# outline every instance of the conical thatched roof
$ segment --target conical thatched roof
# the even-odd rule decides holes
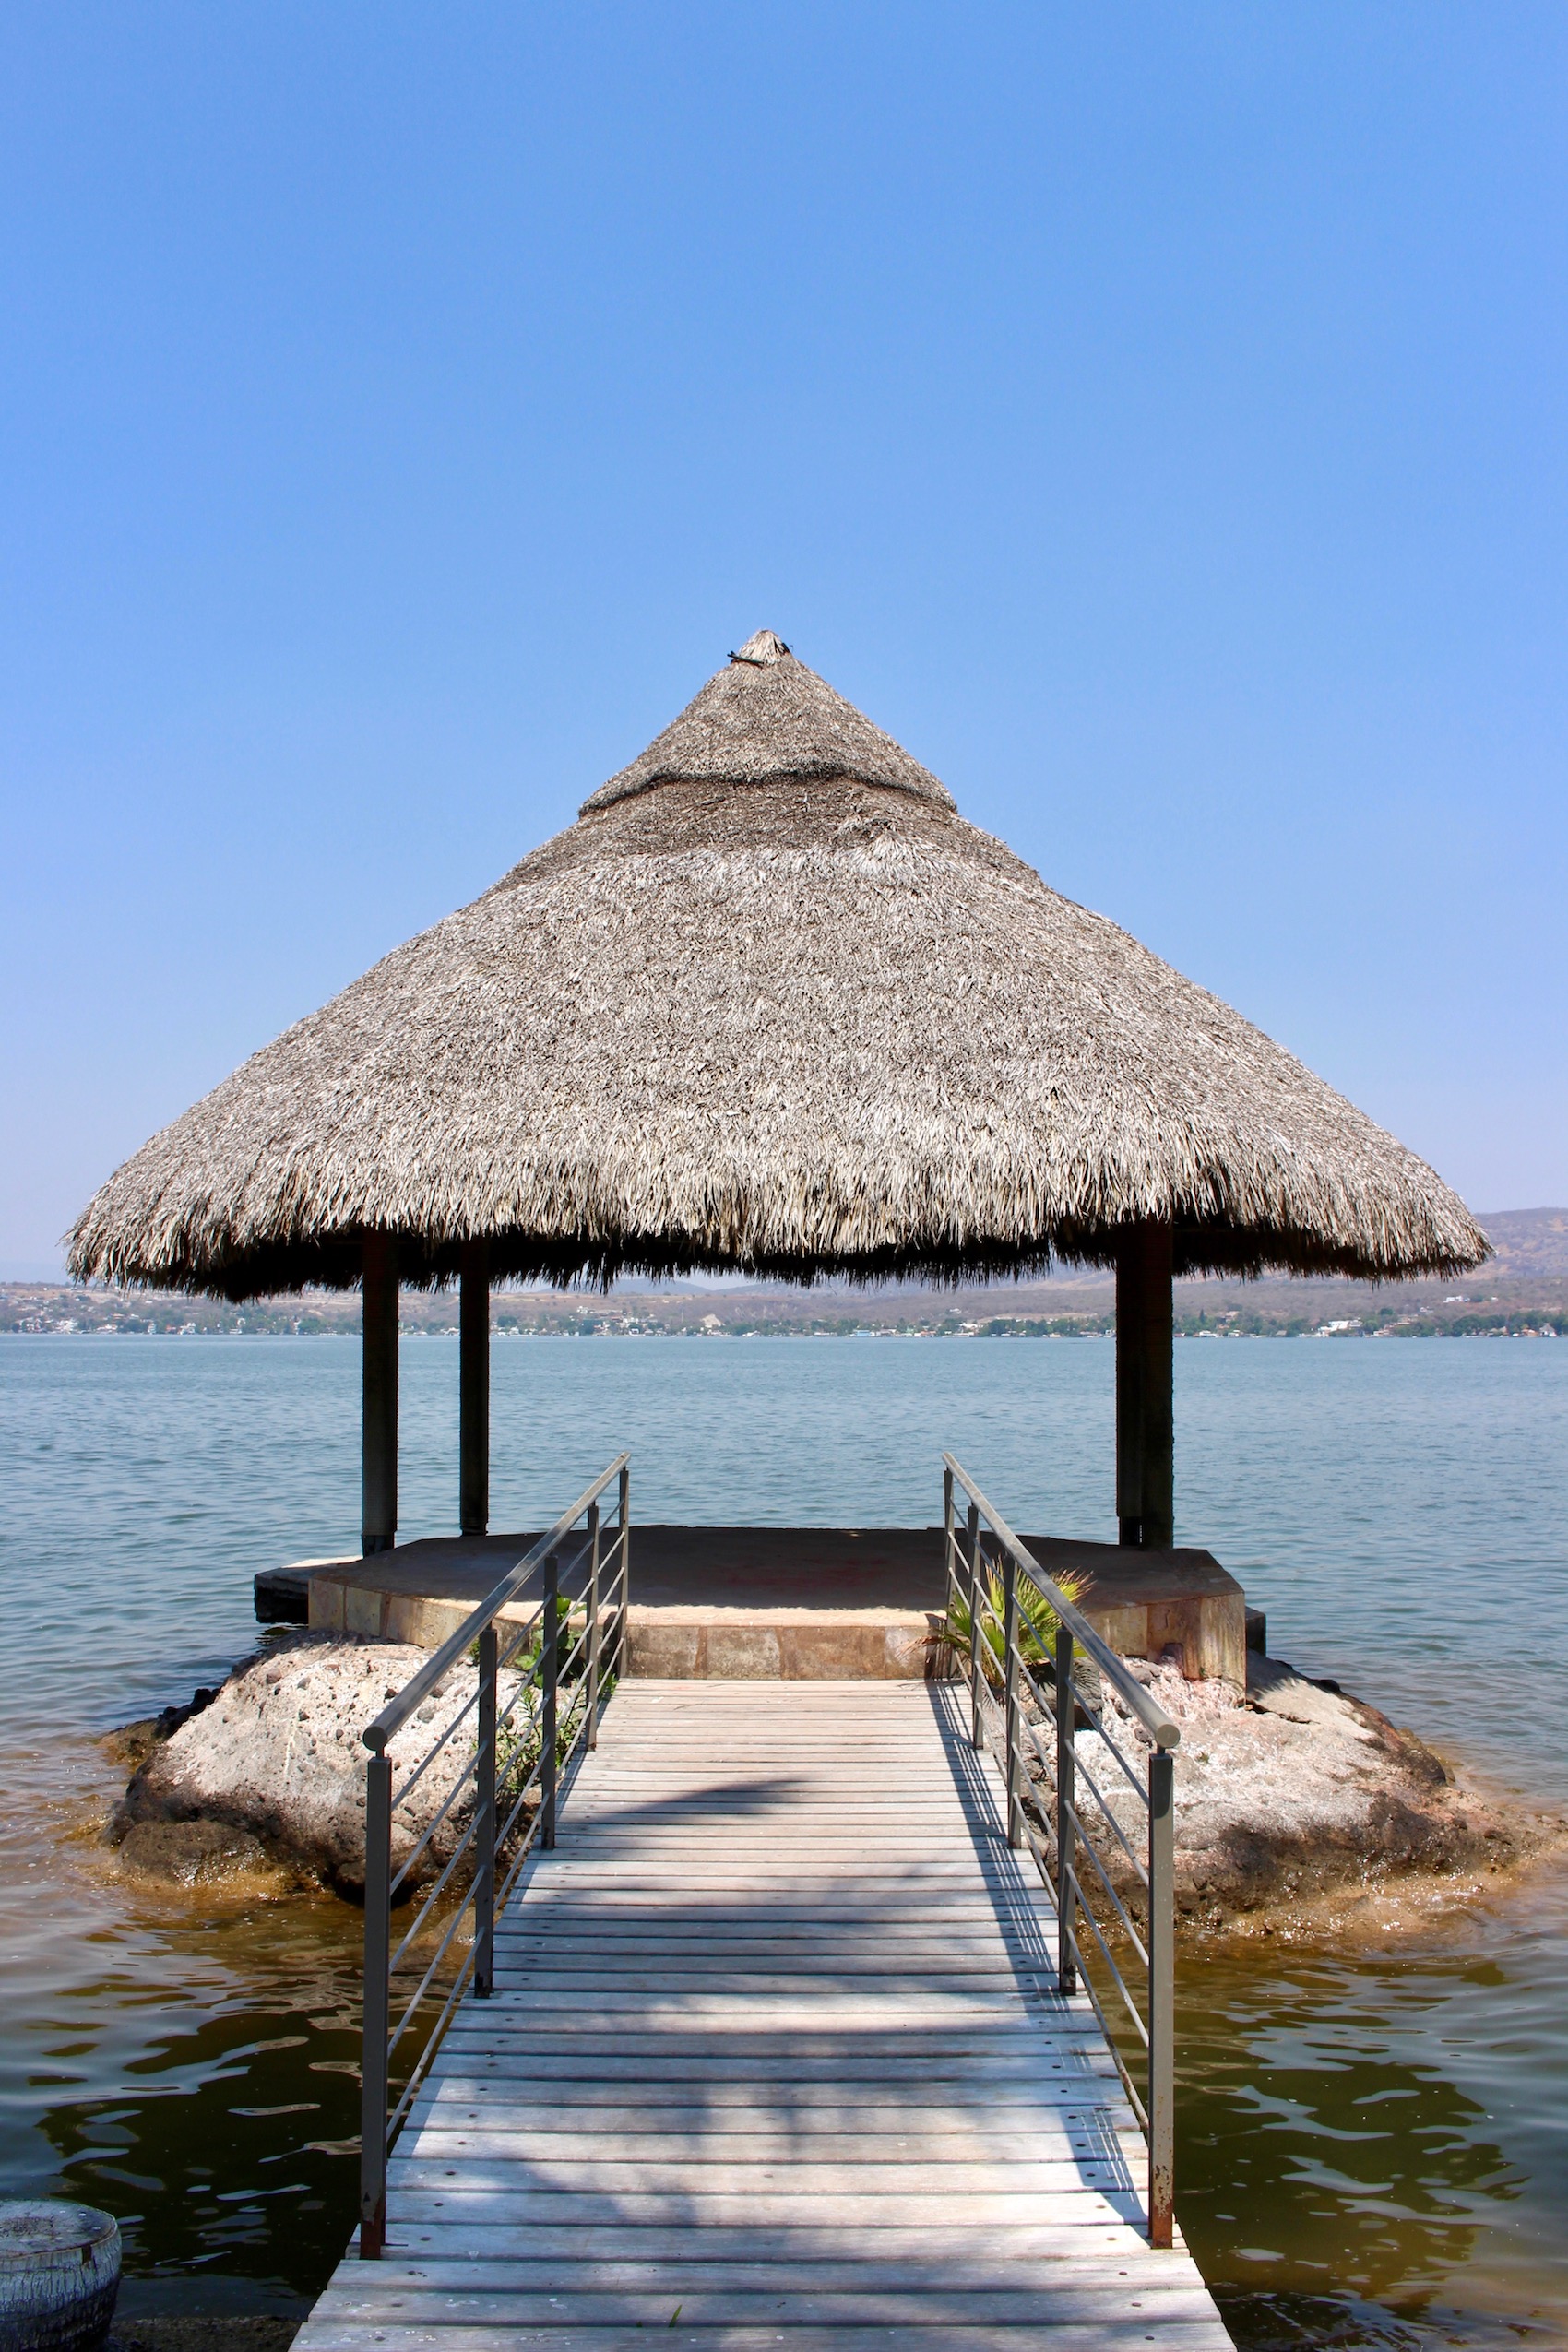
[[[736,1266],[790,1276],[1039,1265],[1049,1253],[1103,1260],[1129,1218],[1174,1219],[1177,1266],[1396,1274],[1457,1270],[1485,1254],[1485,1237],[1434,1172],[1228,1006],[1185,980],[1109,921],[1058,896],[999,841],[963,821],[944,788],[769,635],[760,632],[639,759],[587,801],[579,822],[265,1049],[123,1166],[89,1205],[69,1239],[74,1274],[242,1295],[313,1281],[351,1283],[367,1228],[398,1231],[404,1280],[449,1274],[464,1238],[489,1236],[496,1275]]]

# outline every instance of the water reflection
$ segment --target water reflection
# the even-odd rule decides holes
[[[1278,2344],[1472,2344],[1556,2340],[1568,2316],[1568,2286],[1558,2265],[1550,2188],[1503,2146],[1492,2108],[1453,2064],[1456,2018],[1477,2002],[1496,2009],[1511,1980],[1497,1952],[1451,1948],[1388,1962],[1289,1951],[1271,1943],[1190,1951],[1180,1969],[1181,2065],[1178,2164],[1182,2227],[1239,2341],[1253,2352]],[[1511,1930],[1503,1918],[1468,1920],[1461,1932],[1507,1948]]]
[[[232,1918],[199,1916],[160,1931],[171,1991],[163,1998],[121,1973],[76,1985],[30,2083],[44,2094],[70,2061],[97,2060],[90,2076],[102,2079],[97,2032],[109,2012],[143,2011],[146,2037],[137,2055],[125,2057],[115,2097],[81,2097],[44,2108],[37,2125],[56,2159],[54,2192],[108,2207],[119,2215],[125,2241],[127,2309],[214,2308],[208,2273],[225,2283],[221,2300],[249,2310],[299,2309],[339,2258],[355,2220],[358,2126],[357,1918],[339,1906],[309,1902]]]

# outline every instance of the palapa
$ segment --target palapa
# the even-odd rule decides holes
[[[1182,977],[1111,921],[1060,896],[999,840],[964,821],[944,786],[766,631],[743,647],[644,754],[586,801],[578,822],[266,1048],[128,1160],[93,1197],[68,1239],[73,1275],[230,1296],[358,1280],[366,1233],[396,1235],[404,1282],[449,1277],[468,1240],[487,1240],[492,1278],[738,1268],[793,1279],[1032,1269],[1056,1256],[1107,1264],[1140,1219],[1173,1226],[1175,1271],[1279,1269],[1377,1277],[1460,1271],[1486,1255],[1485,1235],[1434,1171],[1228,1005]]]

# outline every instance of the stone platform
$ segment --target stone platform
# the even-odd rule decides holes
[[[932,1669],[933,1632],[945,1600],[942,1529],[716,1528],[633,1525],[627,1670],[636,1677],[814,1680],[920,1678]],[[256,1577],[257,1617],[436,1647],[539,1538],[519,1532],[477,1538],[423,1538],[373,1556],[304,1562]],[[1130,1551],[1112,1546],[1028,1536],[1023,1539],[1050,1575],[1075,1572],[1091,1580],[1082,1608],[1098,1631],[1120,1654],[1158,1658],[1174,1648],[1189,1680],[1221,1676],[1244,1686],[1248,1618],[1241,1587],[1206,1550]],[[507,1612],[522,1618],[537,1606],[538,1582]]]

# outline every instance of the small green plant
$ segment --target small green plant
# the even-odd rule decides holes
[[[575,1628],[572,1621],[573,1602],[566,1595],[558,1595],[556,1604],[558,1626],[557,1638],[557,1658],[560,1665],[564,1666],[577,1633],[581,1629],[581,1621]],[[541,1623],[523,1645],[505,1661],[517,1673],[525,1673],[540,1660],[543,1645],[543,1631]],[[582,1668],[579,1659],[564,1679],[574,1680]],[[503,1632],[503,1655],[507,1635]]]
[[[496,1783],[498,1802],[504,1805],[526,1785],[539,1759],[542,1746],[539,1725],[529,1716],[519,1725],[508,1720],[498,1727],[496,1745]]]
[[[1031,1577],[1020,1568],[1016,1572],[1019,1653],[1028,1666],[1051,1669],[1060,1621],[1056,1610]],[[986,1603],[980,1611],[980,1666],[990,1686],[999,1689],[1003,1686],[1003,1625],[1004,1614],[1004,1586],[1001,1574],[992,1567],[986,1570],[983,1587]],[[956,1593],[943,1619],[942,1639],[967,1656],[970,1650],[972,1612],[968,1601]],[[1078,1605],[1087,1588],[1087,1578],[1069,1572],[1057,1581],[1057,1588],[1070,1604]]]
[[[529,1784],[542,1752],[541,1690],[537,1679],[530,1690],[516,1694],[510,1714],[498,1725],[496,1740],[496,1800],[503,1809]],[[588,1670],[586,1650],[568,1667],[567,1660],[588,1622],[581,1610],[574,1622],[572,1600],[563,1594],[557,1598],[557,1658],[562,1670],[559,1686],[556,1752],[558,1764],[564,1761],[579,1728],[586,1690],[581,1688]],[[503,1672],[526,1677],[537,1667],[543,1650],[542,1625],[510,1657],[505,1651],[506,1631],[502,1629]],[[478,1662],[479,1643],[469,1646],[469,1659]]]

